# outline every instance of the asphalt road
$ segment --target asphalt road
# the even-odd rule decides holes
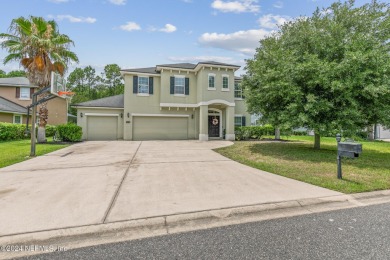
[[[24,259],[176,259],[355,259],[390,259],[390,203],[364,207],[272,220],[190,232],[112,244],[103,245],[29,257]]]

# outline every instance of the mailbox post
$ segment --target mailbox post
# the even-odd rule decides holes
[[[341,142],[341,135],[337,133],[336,138],[338,144],[337,149],[337,177],[338,179],[342,179],[342,175],[341,158],[344,157],[353,159],[359,157],[359,156],[362,152],[362,144],[357,143],[353,142]]]

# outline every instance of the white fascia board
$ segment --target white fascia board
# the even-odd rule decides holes
[[[196,72],[192,69],[178,68],[169,67],[165,67],[157,66],[156,69],[157,71],[166,70],[171,71],[169,70],[176,71],[191,72]]]
[[[236,71],[241,68],[238,66],[225,66],[221,65],[205,64],[197,64],[197,65],[194,70],[195,71],[197,72],[203,68],[201,67],[210,67],[214,68],[229,69],[234,69],[232,70]]]
[[[225,100],[216,99],[214,100],[200,102],[196,104],[177,103],[160,103],[160,107],[173,107],[186,108],[184,107],[190,108],[194,108],[198,107],[202,105],[223,104],[231,107],[235,107],[235,102],[231,103]]]

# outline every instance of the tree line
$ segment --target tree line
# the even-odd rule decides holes
[[[120,73],[120,67],[116,64],[109,64],[104,67],[104,70],[99,76],[96,71],[92,66],[88,66],[84,68],[76,68],[71,72],[67,78],[67,89],[75,93],[71,101],[71,104],[75,104],[91,100],[122,94],[124,93],[124,81]],[[72,114],[76,114],[76,109],[70,106],[68,111]]]

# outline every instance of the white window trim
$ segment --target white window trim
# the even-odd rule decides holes
[[[137,92],[137,96],[149,96],[149,91],[150,91],[149,87],[150,89],[149,77],[143,76],[138,76],[137,89],[138,87]],[[139,81],[140,83],[140,78],[147,78],[148,86],[148,92],[146,93],[140,93],[140,86]]]
[[[184,78],[184,82],[183,89],[184,87],[184,92],[183,94],[179,93],[175,93],[176,87],[176,79],[174,82],[174,96],[181,97],[185,97],[185,76],[183,75],[174,75],[174,78]]]
[[[241,86],[240,89],[241,90],[236,90],[234,85],[234,98],[236,100],[244,100],[244,98],[242,98],[243,94],[243,90]],[[236,95],[236,91],[240,91],[241,95],[241,97],[237,97],[235,95]]]
[[[229,75],[227,74],[222,74],[222,89],[220,90],[225,91],[230,91],[229,84],[229,80],[230,82],[229,77]],[[225,88],[223,86],[223,81],[224,77],[226,77],[228,81],[228,82],[227,86],[229,87]]]
[[[13,114],[13,123],[16,124],[23,124],[23,115],[19,114]],[[20,116],[20,123],[16,123],[15,121],[15,117],[17,116]]]
[[[216,84],[215,80],[216,78],[216,74],[212,73],[209,73],[208,76],[207,80],[208,80],[207,82],[208,86],[208,90],[216,90]],[[211,86],[210,88],[210,82],[209,84],[210,78],[210,76],[213,76],[214,78],[214,85],[213,89]]]
[[[30,88],[22,87],[20,87],[20,89],[19,96],[20,94],[19,100],[31,100],[30,95]],[[28,91],[28,97],[22,97],[22,89],[27,89]]]

